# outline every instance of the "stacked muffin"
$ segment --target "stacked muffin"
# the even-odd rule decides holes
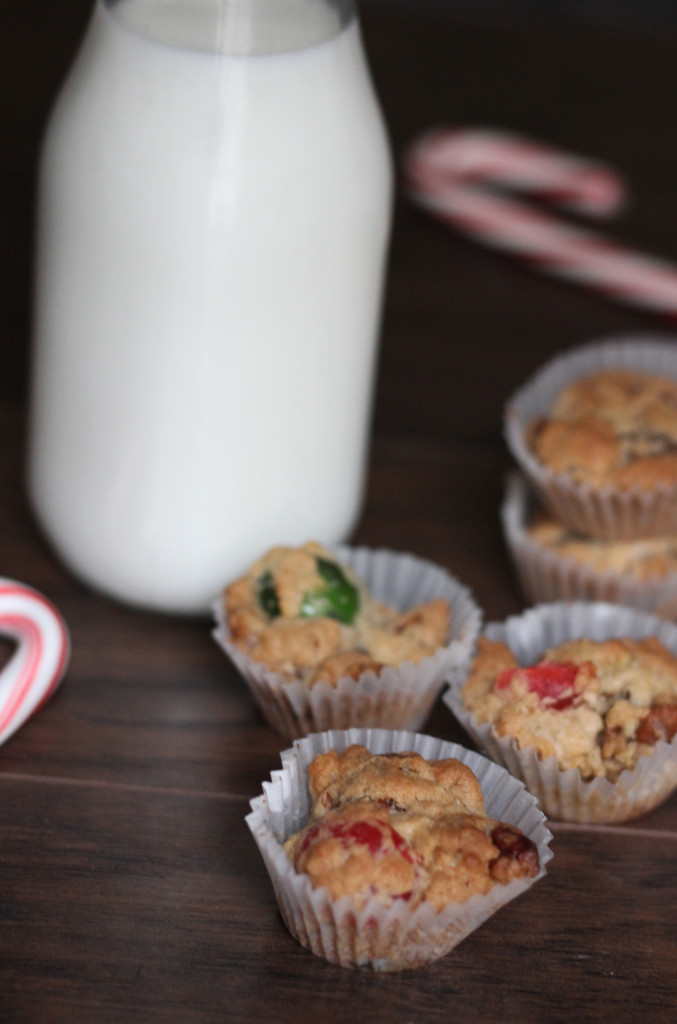
[[[519,391],[506,406],[506,438],[522,472],[509,480],[502,513],[505,536],[525,590],[531,600],[582,599],[614,601],[669,616],[677,616],[677,344],[668,340],[635,337],[587,345],[552,361]]]
[[[468,674],[457,673],[444,699],[478,745],[527,785],[550,817],[579,822],[621,822],[644,813],[661,803],[677,786],[677,626],[663,617],[677,610],[677,348],[672,341],[634,337],[588,345],[553,360],[509,401],[506,414],[506,439],[523,472],[510,478],[502,511],[506,539],[528,598],[536,604],[522,615],[485,626]]]

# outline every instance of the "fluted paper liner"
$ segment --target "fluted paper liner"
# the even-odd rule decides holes
[[[281,754],[282,769],[271,773],[271,782],[263,782],[263,794],[251,801],[252,812],[245,818],[269,872],[282,918],[293,937],[314,954],[344,967],[362,967],[380,971],[398,971],[422,966],[446,954],[502,906],[519,895],[545,874],[545,866],[552,856],[549,844],[552,837],[536,802],[521,783],[502,768],[478,754],[458,745],[413,732],[373,729],[352,729],[345,731],[330,731],[305,737]],[[539,876],[495,885],[487,895],[474,895],[464,903],[452,904],[437,913],[425,902],[412,911],[405,901],[396,901],[387,909],[374,897],[361,909],[357,909],[349,895],[334,901],[326,888],[313,889],[308,875],[296,873],[283,850],[283,842],[307,823],[311,808],[306,769],[314,757],[331,749],[341,751],[354,742],[365,746],[373,753],[416,751],[428,760],[456,757],[469,766],[480,782],[488,815],[516,826],[537,845],[540,864]]]
[[[505,541],[515,566],[522,589],[531,603],[542,603],[563,600],[581,600],[611,602],[625,605],[673,619],[677,619],[677,573],[643,580],[632,574],[601,570],[592,565],[583,564],[537,542],[527,533],[533,501],[533,492],[523,475],[516,471],[508,476],[501,514]]]
[[[642,815],[662,803],[677,786],[677,736],[669,743],[658,740],[651,754],[640,756],[635,769],[622,771],[615,784],[602,777],[586,781],[577,769],[562,770],[555,757],[540,759],[533,748],[520,749],[512,737],[496,737],[490,723],[482,724],[464,705],[461,690],[467,674],[463,671],[454,674],[443,700],[482,751],[524,782],[548,817],[565,821],[593,824],[622,822]],[[501,623],[489,623],[483,632],[489,640],[506,642],[520,665],[530,665],[541,659],[546,649],[571,639],[586,637],[595,641],[624,637],[637,640],[653,635],[677,656],[677,626],[657,616],[605,602],[558,603],[538,605]]]
[[[631,335],[587,344],[554,358],[511,397],[506,405],[504,424],[506,441],[514,457],[540,495],[543,502],[560,521],[584,534],[604,540],[617,540],[666,535],[677,532],[677,485],[661,484],[652,489],[606,487],[597,489],[583,483],[577,483],[565,474],[556,473],[539,461],[529,446],[527,436],[530,424],[548,414],[558,393],[568,382],[602,369],[624,368],[677,380],[677,339],[658,336]]]
[[[481,625],[481,613],[469,590],[442,568],[416,556],[388,551],[342,546],[333,549],[336,558],[349,567],[366,586],[373,597],[403,611],[416,605],[438,598],[446,598],[450,607],[450,634],[445,646],[415,665],[409,662],[384,668],[380,673],[366,672],[357,680],[344,676],[335,687],[321,680],[311,688],[301,681],[288,681],[283,676],[252,660],[231,641],[221,597],[213,606],[216,626],[213,636],[246,680],[265,719],[282,735],[292,739],[314,732],[358,726],[398,729],[418,729],[426,719],[450,672],[467,662]]]

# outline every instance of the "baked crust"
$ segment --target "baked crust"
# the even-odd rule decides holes
[[[677,484],[677,381],[623,369],[600,371],[572,382],[562,389],[549,414],[530,426],[529,441],[538,459],[554,472],[568,475],[575,481],[597,488],[608,486],[651,490],[660,484]]]
[[[233,642],[251,658],[290,679],[300,679],[311,687],[322,678],[334,687],[343,676],[358,678],[367,671],[378,673],[386,666],[411,662],[416,664],[446,643],[450,628],[449,603],[441,598],[401,612],[373,599],[363,584],[327,550],[315,542],[309,542],[298,548],[275,547],[254,563],[246,574],[228,587],[223,595],[226,617]],[[354,615],[328,614],[316,614],[312,608],[322,607],[328,584],[320,569],[328,567],[338,581],[334,592],[354,603]],[[309,611],[309,594],[316,603]]]
[[[677,730],[677,660],[654,636],[638,641],[622,638],[599,642],[581,638],[549,648],[536,666],[520,666],[507,645],[482,638],[462,693],[464,704],[482,723],[490,723],[496,736],[511,736],[521,748],[534,747],[540,757],[556,757],[562,770],[577,768],[585,779],[603,776],[614,782],[624,769],[632,769],[640,756],[650,753],[658,740],[671,740]]]
[[[601,572],[609,572],[632,576],[641,581],[660,579],[677,572],[677,536],[646,538],[627,541],[605,541],[587,537],[571,529],[547,514],[538,512],[527,527],[526,532],[535,543],[559,556]]]
[[[340,754],[333,750],[318,756],[309,767],[309,785],[314,807],[308,824],[285,843],[287,855],[298,871],[308,873],[314,887],[325,886],[335,900],[349,894],[359,907],[374,895],[386,906],[398,899],[405,899],[413,909],[425,900],[438,910],[452,902],[463,902],[474,894],[487,892],[496,884],[506,884],[514,878],[535,877],[540,869],[536,846],[515,827],[487,817],[479,784],[471,769],[455,758],[427,761],[415,752],[375,755],[362,746],[353,744]]]

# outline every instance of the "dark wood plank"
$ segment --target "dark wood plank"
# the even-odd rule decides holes
[[[667,951],[672,947],[675,838],[612,830],[557,829],[549,875],[521,898],[508,905],[444,959],[420,971],[387,977],[333,967],[299,947],[281,923],[263,864],[244,823],[245,801],[133,788],[3,780],[3,858],[0,943],[0,1017],[8,1024],[52,1024],[166,1022],[193,1024],[221,1019],[243,1024],[261,1020],[284,1024],[305,1020],[344,1021],[350,1007],[359,1008],[360,1018],[379,1024],[401,1019],[448,1023],[450,1014],[471,1024],[490,1021],[636,1021],[641,1018],[668,1023],[677,998],[677,980]]]

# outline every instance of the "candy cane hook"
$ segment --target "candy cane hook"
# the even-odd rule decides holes
[[[670,318],[677,318],[677,266],[618,244],[596,232],[567,223],[520,200],[499,193],[500,188],[523,192],[549,203],[592,216],[607,216],[617,211],[625,198],[625,185],[614,169],[511,134],[483,129],[458,130],[441,128],[429,132],[414,142],[404,156],[404,183],[410,197],[420,206],[485,245],[519,256],[541,271],[582,284],[626,304],[639,307]]]
[[[36,591],[16,581],[0,578],[0,635],[14,640],[18,646],[0,675],[0,744],[4,742],[25,723],[55,691],[64,674],[70,654],[70,643],[67,628],[60,614],[48,600]]]

